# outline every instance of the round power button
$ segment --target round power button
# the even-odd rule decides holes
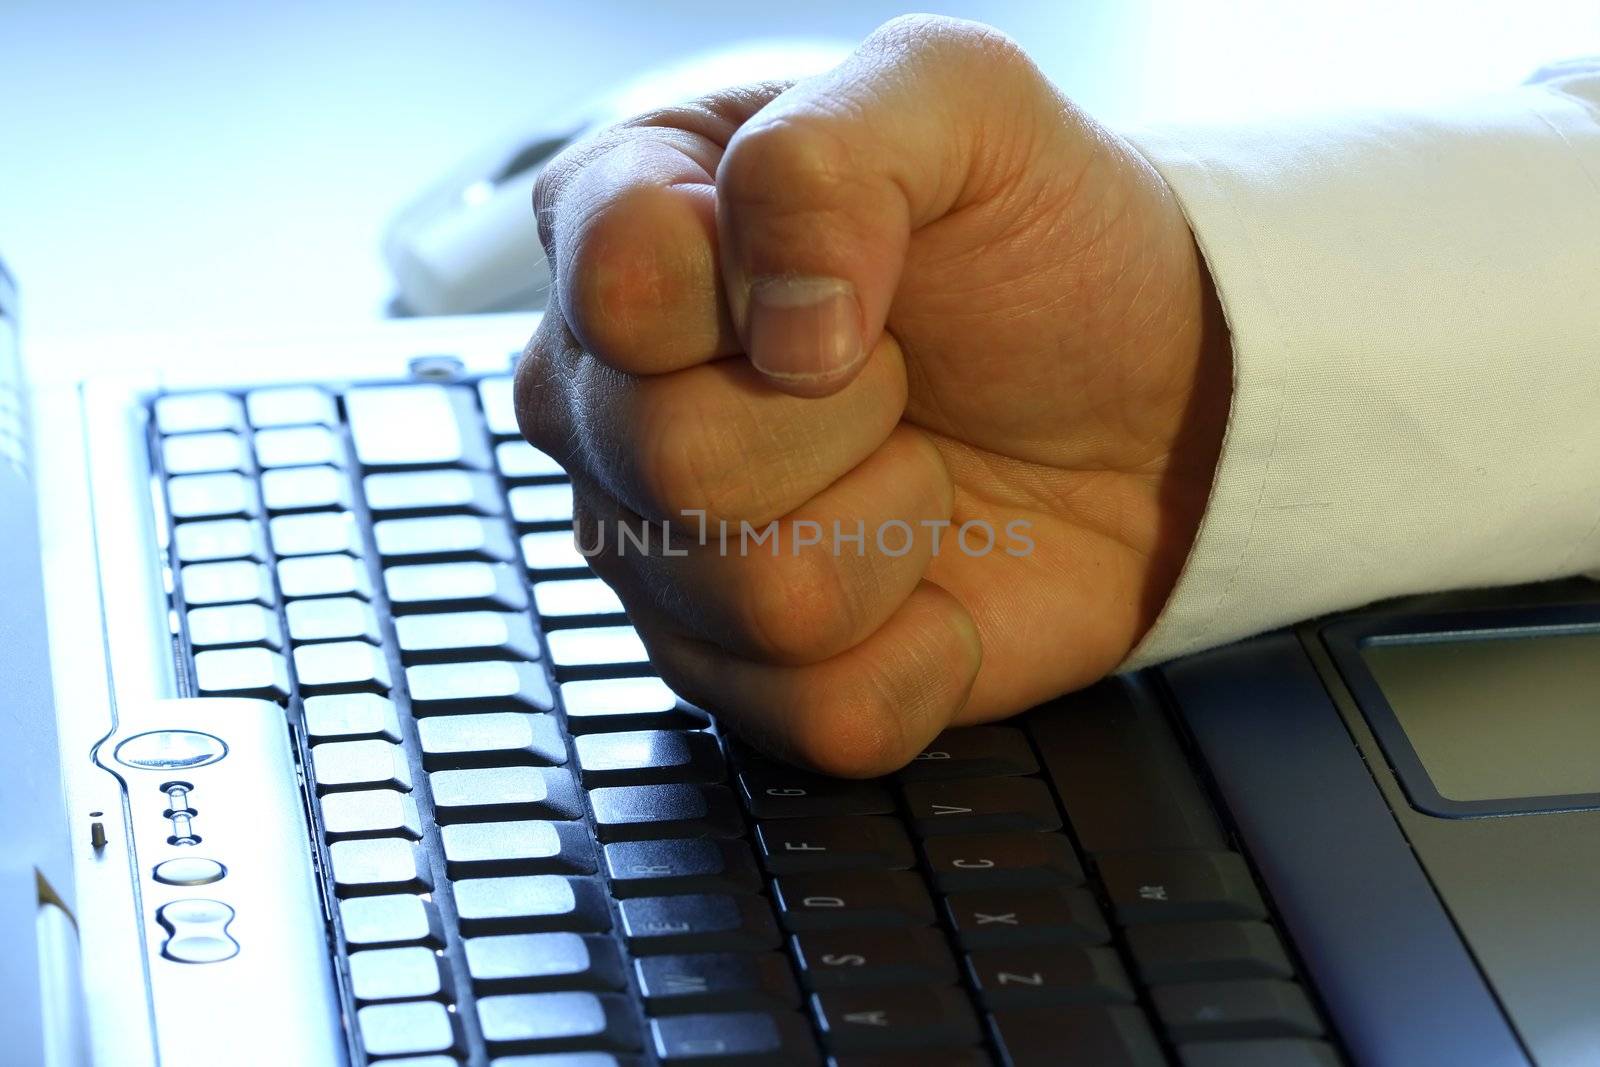
[[[222,740],[206,733],[187,730],[159,730],[140,734],[127,739],[117,746],[114,753],[116,759],[125,765],[136,768],[168,770],[198,767],[218,761],[227,754],[227,746]]]
[[[226,873],[226,868],[219,862],[203,857],[181,857],[160,862],[153,870],[153,877],[158,881],[166,884],[182,886],[195,886],[207,884],[220,880]]]

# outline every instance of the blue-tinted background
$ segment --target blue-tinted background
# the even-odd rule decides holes
[[[115,333],[348,323],[380,316],[391,288],[377,249],[389,214],[464,154],[600,93],[644,69],[741,38],[790,34],[855,39],[905,8],[880,0],[816,0],[789,4],[721,2],[399,3],[5,2],[0,4],[0,252],[21,281],[29,333],[51,339]],[[1396,3],[1166,2],[971,0],[943,10],[993,23],[1019,39],[1052,77],[1094,114],[1116,123],[1411,100],[1512,83],[1546,60],[1600,50],[1600,7],[1591,0]]]

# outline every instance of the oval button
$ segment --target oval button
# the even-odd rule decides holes
[[[170,935],[162,948],[163,955],[175,961],[189,963],[206,963],[222,961],[238,954],[239,946],[226,928],[234,916],[233,908],[218,901],[200,898],[171,901],[157,910],[156,918]]]
[[[228,753],[226,744],[214,736],[197,731],[181,730],[160,730],[140,734],[123,741],[114,751],[115,759],[125,765],[141,769],[174,769],[198,767],[218,761]]]
[[[168,885],[193,886],[208,884],[220,880],[226,873],[225,867],[219,862],[204,857],[182,857],[161,862],[153,869],[153,878]]]

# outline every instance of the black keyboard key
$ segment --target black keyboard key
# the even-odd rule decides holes
[[[640,1045],[637,1023],[628,1002],[620,996],[582,991],[511,994],[479,997],[476,1011],[484,1038],[493,1052],[562,1052],[582,1050],[633,1049]]]
[[[1070,842],[1064,834],[1049,832],[1007,832],[1003,833],[937,836],[927,839],[922,846],[935,886],[944,892],[991,888],[1022,888],[1055,885],[1082,885],[1086,878]]]
[[[604,842],[658,838],[697,837],[738,837],[745,830],[731,794],[725,787],[682,784],[665,785],[606,787],[590,790],[589,797],[594,816],[596,836]]]
[[[1254,978],[1293,978],[1293,968],[1275,931],[1264,922],[1201,922],[1140,926],[1125,931],[1134,961],[1144,982],[1154,984]]]
[[[398,947],[351,952],[347,960],[351,984],[355,997],[363,1002],[440,998],[448,999],[448,979],[440,957],[431,949],[423,947]]]
[[[894,776],[902,781],[920,781],[970,777],[985,777],[1035,774],[1039,767],[1026,737],[1018,728],[1007,726],[974,726],[954,728],[944,731]]]
[[[630,950],[637,956],[702,952],[749,951],[778,948],[781,938],[766,899],[754,896],[721,894],[691,894],[625,899],[619,902],[622,928]]]
[[[1260,1040],[1222,1041],[1185,1044],[1178,1047],[1179,1061],[1183,1067],[1338,1067],[1342,1061],[1332,1047],[1325,1042],[1300,1039],[1267,1039]]]
[[[914,1049],[895,1052],[859,1053],[830,1057],[827,1067],[927,1067],[932,1057],[929,1049]],[[937,1067],[992,1067],[994,1060],[979,1046],[950,1047],[946,1046],[936,1049]]]
[[[1135,992],[1114,949],[1103,946],[1054,945],[1043,947],[1024,947],[975,950],[966,959],[967,974],[984,1007],[989,1010],[1082,1003],[1134,1003]]]
[[[368,470],[399,469],[436,466],[488,467],[488,455],[478,428],[477,409],[470,392],[461,387],[421,382],[417,384],[356,387],[345,392],[344,403],[350,434],[359,463]]]
[[[301,692],[308,695],[345,692],[369,692],[386,696],[392,685],[388,662],[383,650],[363,641],[338,641],[303,645],[294,650],[294,664]]]
[[[319,795],[336,791],[379,788],[409,791],[412,787],[410,769],[404,749],[400,745],[381,739],[327,742],[315,745],[311,751],[314,781]]]
[[[247,462],[241,437],[231,432],[217,432],[170,437],[162,442],[163,468],[170,475],[183,475],[242,470],[246,469]]]
[[[895,811],[894,799],[888,790],[876,782],[846,780],[812,774],[791,766],[755,757],[740,759],[739,788],[752,815],[761,820],[789,818],[886,814]]]
[[[480,993],[511,992],[531,992],[579,989],[605,991],[626,989],[626,979],[619,949],[610,937],[563,932],[548,932],[468,938],[463,942],[467,967],[474,986]]]
[[[263,473],[260,482],[261,496],[266,508],[274,514],[318,511],[343,511],[351,509],[351,495],[349,482],[344,472],[330,465],[269,470]]]
[[[459,768],[520,765],[557,766],[566,762],[566,749],[555,718],[550,714],[517,712],[488,712],[482,713],[428,717],[418,720],[417,727],[425,766],[431,770]]]
[[[1167,1060],[1143,1012],[1137,1007],[1122,1005],[1104,1006],[1078,1005],[1043,1008],[1007,1009],[993,1013],[990,1020],[1001,1063],[1007,1067],[1057,1067],[1069,1063],[1093,1064],[1097,1067],[1165,1067]]]
[[[391,605],[397,614],[473,610],[520,611],[527,607],[526,593],[519,575],[509,565],[478,562],[453,562],[395,566],[384,570],[384,582]]]
[[[193,563],[246,559],[259,562],[265,560],[265,542],[258,522],[242,519],[224,519],[215,521],[185,522],[173,528],[173,541],[179,563]]]
[[[169,512],[175,521],[228,519],[236,517],[249,518],[259,514],[261,504],[255,484],[239,473],[215,473],[173,477],[166,483]]]
[[[164,395],[154,401],[154,414],[157,427],[162,434],[168,435],[243,429],[243,415],[239,400],[230,394],[219,392],[195,392]]]
[[[402,616],[395,619],[396,632],[403,659],[408,664],[470,660],[497,660],[530,661],[540,658],[539,647],[529,619],[524,615],[504,612],[474,611]]]
[[[375,895],[409,891],[426,892],[431,890],[432,882],[425,856],[416,842],[398,838],[338,841],[329,846],[329,854],[336,891],[340,896]]]
[[[190,610],[185,616],[191,645],[197,649],[258,645],[275,650],[282,650],[283,634],[276,613],[256,604],[235,604]]]
[[[337,553],[360,554],[362,549],[360,535],[353,515],[347,512],[311,512],[313,513],[284,515],[273,518],[270,523],[271,538],[274,552],[278,557],[313,556]]]
[[[378,552],[385,564],[453,561],[512,562],[513,552],[510,535],[503,520],[466,515],[445,515],[418,518],[382,520],[373,524],[373,535]]]
[[[405,669],[414,713],[420,716],[444,713],[515,709],[531,712],[546,712],[554,709],[553,697],[543,668],[535,663],[482,661],[460,663],[416,665]]]
[[[254,435],[254,448],[258,465],[263,468],[277,468],[316,465],[343,465],[344,459],[342,447],[328,428],[316,426],[262,429]]]
[[[726,773],[723,757],[715,737],[699,731],[673,731],[653,730],[584,735],[574,739],[580,773],[586,786],[635,785],[670,783],[713,783],[722,781]]]
[[[529,819],[574,820],[582,817],[582,806],[570,774],[563,768],[516,766],[436,771],[429,774],[437,821],[441,823],[497,821],[519,821]]]
[[[401,740],[397,710],[391,700],[372,694],[344,694],[308,698],[303,702],[307,736],[313,744],[330,741],[381,739],[396,743]]]
[[[346,941],[352,948],[410,944],[424,944],[437,947],[443,944],[443,933],[439,915],[433,902],[411,894],[398,894],[351,898],[339,902],[339,912]]]
[[[567,715],[567,728],[574,734],[652,729],[688,729],[706,726],[707,719],[703,712],[682,700],[658,677],[628,677],[564,682],[560,688]]]
[[[773,1067],[779,1063],[787,1067],[808,1067],[819,1062],[810,1028],[797,1012],[753,1012],[670,1016],[651,1020],[649,1026],[652,1048],[659,1061],[668,1067]]]
[[[980,1039],[980,1026],[964,991],[950,986],[892,986],[872,988],[830,990],[813,994],[810,1005],[826,1046],[835,1053],[861,1052],[908,1047],[976,1044]]]
[[[325,641],[358,640],[376,645],[382,642],[376,615],[370,604],[357,598],[331,597],[291,601],[284,607],[291,638],[296,644]]]
[[[368,1006],[358,1010],[358,1021],[363,1048],[369,1056],[395,1056],[453,1052],[459,1048],[458,1028],[453,1015],[439,1001],[412,1001]]]
[[[415,840],[422,837],[421,819],[413,796],[390,789],[377,789],[327,794],[320,802],[319,812],[327,840],[381,837],[407,837]]]
[[[774,884],[774,897],[781,923],[791,932],[817,929],[931,925],[935,920],[934,908],[920,876],[913,871],[853,871],[787,875],[778,878]]]
[[[311,386],[284,386],[258,389],[246,394],[245,401],[250,421],[257,428],[305,425],[337,426],[338,419],[331,395],[318,388]]]
[[[1034,889],[968,891],[949,895],[945,900],[947,914],[960,944],[966,949],[1036,945],[1107,943],[1111,934],[1090,891],[1079,888],[1053,887]]]
[[[852,817],[776,820],[756,826],[757,842],[763,865],[773,874],[782,874],[857,869],[909,869],[917,863],[913,847],[899,820],[888,816]]]
[[[914,827],[921,836],[1006,831],[1044,831],[1061,829],[1061,821],[1048,787],[1042,781],[1032,778],[979,778],[943,781],[910,783],[904,787],[904,794]]]
[[[258,697],[283,703],[287,701],[290,687],[286,660],[282,654],[267,648],[232,648],[197,652],[194,657],[196,687],[201,696],[229,696]]]
[[[612,842],[604,846],[603,855],[612,893],[619,898],[684,893],[754,893],[761,889],[762,881],[747,844],[742,841],[701,838]]]
[[[795,934],[790,942],[807,989],[820,990],[886,985],[937,986],[955,984],[958,979],[957,967],[941,930],[918,927],[816,930]]]
[[[595,850],[586,828],[579,822],[556,822],[532,820],[513,822],[463,823],[443,826],[440,831],[449,876],[453,879],[476,877],[528,874],[594,874],[596,869]]]
[[[1266,910],[1242,856],[1229,852],[1194,851],[1190,852],[1123,853],[1101,856],[1097,867],[1119,921],[1126,924],[1266,918]]]
[[[794,1008],[799,1004],[798,991],[785,956],[776,952],[753,953],[707,953],[646,957],[634,961],[635,974],[646,1011],[653,1016],[712,1011],[734,1011]]]
[[[1204,794],[1160,707],[1122,681],[1114,679],[1031,712],[1025,720],[1070,818],[1080,845],[1091,854],[1121,850],[1224,849],[1228,847]]]
[[[372,474],[362,480],[364,496],[375,518],[382,519],[461,513],[483,516],[498,516],[504,512],[504,504],[494,477],[484,472],[456,470],[430,470],[413,472]]]
[[[610,913],[600,884],[592,879],[549,875],[525,875],[501,877],[463,879],[452,882],[462,932],[468,935],[551,931],[604,932],[610,928]]]
[[[1323,1033],[1322,1025],[1302,988],[1295,983],[1268,979],[1189,983],[1154,987],[1150,993],[1156,1013],[1174,1042],[1234,1039],[1317,1037]]]

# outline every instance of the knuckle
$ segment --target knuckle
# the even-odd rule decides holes
[[[858,152],[838,124],[816,115],[781,116],[747,125],[735,136],[718,171],[718,196],[743,208],[782,208],[791,203],[822,204],[845,201],[845,194],[858,182],[862,169],[856,165]]]
[[[549,453],[562,436],[554,414],[561,406],[551,402],[551,392],[558,387],[552,379],[551,367],[558,345],[553,335],[552,316],[547,316],[526,346],[516,368],[513,381],[513,405],[520,432],[530,442]]]
[[[815,686],[791,718],[789,741],[794,757],[825,774],[847,778],[871,778],[901,768],[910,757],[897,706],[883,690],[869,685],[838,691],[821,691]]]
[[[748,637],[762,652],[778,662],[803,664],[818,661],[835,651],[839,636],[850,631],[851,602],[837,567],[827,553],[813,550],[790,554],[781,547],[778,557],[751,560],[741,604],[741,622]]]
[[[730,423],[689,400],[668,391],[635,406],[631,419],[635,426],[635,479],[644,503],[660,516],[671,518],[702,511],[711,520],[737,521],[753,514],[752,509],[759,506],[763,493],[742,463],[742,451]]]

